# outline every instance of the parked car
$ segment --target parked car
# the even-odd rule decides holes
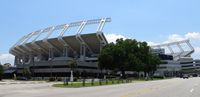
[[[192,74],[192,77],[198,77],[198,74]]]
[[[184,74],[183,77],[183,79],[187,78],[188,80],[189,76],[188,74]]]
[[[28,80],[28,78],[24,77],[17,77],[17,80]]]

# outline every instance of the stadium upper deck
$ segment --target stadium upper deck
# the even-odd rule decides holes
[[[46,72],[46,73],[51,72],[68,72],[70,71],[66,69],[62,69],[69,65],[70,61],[74,60],[76,61],[78,66],[86,69],[97,68],[97,56],[99,55],[101,48],[107,44],[107,41],[102,31],[105,24],[106,23],[111,21],[111,18],[103,18],[101,19],[88,20],[84,21],[76,22],[54,26],[38,30],[27,35],[22,37],[10,50],[9,52],[14,55],[15,55],[15,65],[18,67],[18,73],[23,72],[19,70],[19,69],[26,68],[33,69],[34,67],[34,70],[29,70],[31,71],[43,73]],[[81,33],[85,27],[93,24],[98,24],[97,30],[92,33],[88,33],[84,34]],[[71,35],[65,36],[65,33],[70,29],[75,27],[78,28],[75,35]],[[54,37],[50,37],[53,33],[58,33],[59,35]],[[47,33],[43,37],[45,38],[40,39],[38,38],[45,34],[42,33]],[[52,70],[52,67],[55,67],[54,70]],[[53,65],[50,67],[48,66]]]

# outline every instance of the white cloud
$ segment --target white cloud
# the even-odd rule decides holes
[[[172,42],[184,40],[187,38],[177,34],[173,34],[168,36],[168,40],[166,42],[165,40],[165,44],[167,42]]]
[[[149,43],[148,41],[149,45],[154,45],[159,44],[172,42],[179,41],[187,39],[189,39],[193,41],[199,41],[200,39],[200,32],[188,32],[187,34],[183,35],[176,34],[172,34],[168,36],[167,40],[161,43],[155,43],[150,41]]]
[[[200,32],[189,32],[184,35],[173,34],[168,36],[168,40],[166,40],[170,42],[177,41],[178,41],[186,39],[194,40],[197,41],[195,40],[200,40]]]
[[[13,66],[14,62],[14,56],[10,54],[0,54],[0,60],[1,64],[7,63],[11,63]]]
[[[190,32],[186,34],[185,37],[187,38],[196,40],[200,40],[200,32]]]
[[[187,39],[186,37],[176,34],[171,34],[173,35],[169,35],[166,41],[160,43],[156,43],[151,41],[147,42],[149,46],[150,45],[151,46],[160,44],[172,42],[179,41]]]
[[[126,39],[128,39],[124,36],[119,34],[115,34],[114,33],[110,34],[105,34],[105,36],[107,40],[109,43],[114,42],[115,43],[117,39],[121,38]]]
[[[156,45],[157,45],[159,44],[151,41],[148,41],[147,44],[151,46]]]

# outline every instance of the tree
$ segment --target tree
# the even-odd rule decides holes
[[[0,80],[2,80],[3,74],[3,67],[0,63]]]
[[[161,62],[159,57],[157,56],[159,55],[156,55],[150,52],[149,59],[149,64],[150,64],[148,69],[148,73],[152,74],[151,75],[156,71],[157,67]]]
[[[115,44],[113,43],[111,43],[105,46],[102,50],[99,56],[99,65],[100,69],[104,69],[115,70],[121,71],[121,72],[124,78],[125,74],[126,69],[127,70],[131,71],[135,71],[139,72],[142,71],[146,74],[145,75],[155,71],[157,66],[158,65],[160,60],[157,55],[152,54],[149,47],[146,42],[138,42],[137,40],[133,39],[127,39],[125,40],[121,39],[117,39]]]
[[[124,51],[122,44],[120,44],[124,42],[123,41],[122,39],[118,39],[120,40],[116,40],[118,41],[117,44],[111,43],[107,45],[102,49],[101,54],[100,53],[98,60],[99,58],[99,66],[102,71],[102,69],[107,70],[116,70],[120,71],[119,70],[123,73],[125,69],[124,59],[125,60],[124,54],[125,56],[123,49]]]
[[[27,69],[29,68],[24,68],[22,73],[24,77],[27,77],[25,78],[30,79],[31,77],[31,72]]]
[[[74,59],[70,61],[69,64],[71,70],[74,70],[77,66],[77,64],[75,60]]]
[[[104,69],[111,69],[111,70],[115,68],[114,65],[114,57],[112,56],[114,53],[113,49],[114,50],[115,49],[115,45],[112,43],[111,43],[107,45],[102,49],[101,53],[98,58],[99,59],[99,63],[98,64],[101,70]]]

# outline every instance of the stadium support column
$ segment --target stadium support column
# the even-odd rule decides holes
[[[22,57],[22,61],[23,69],[25,69],[25,60],[26,56],[24,54]]]
[[[53,65],[52,60],[53,62],[54,52],[52,47],[50,47],[49,50],[49,57],[48,61],[50,62],[50,66],[51,70],[50,68],[51,73],[50,71],[50,77],[54,76],[53,75],[53,68],[52,67]]]
[[[30,61],[29,66],[29,70],[31,73],[32,78],[34,75],[34,65],[35,67],[34,60],[34,53],[32,51],[29,56],[29,61]]]
[[[171,54],[174,54],[174,52],[172,48],[171,49],[170,45],[167,45],[168,49],[170,50]]]
[[[81,44],[80,51],[80,59],[81,61],[85,61],[86,49],[86,48],[85,44]]]
[[[49,60],[52,60],[54,56],[54,53],[53,48],[49,48]]]
[[[64,46],[63,51],[63,55],[64,57],[68,57],[68,46]]]
[[[31,52],[29,56],[29,60],[31,66],[32,65],[34,60],[33,52]]]
[[[37,62],[38,60],[39,59],[40,62],[42,59],[42,49],[39,49],[38,57],[37,58]]]
[[[177,45],[181,52],[180,51],[179,60],[180,58],[182,53],[184,53],[184,51],[180,44],[181,43],[177,43]]]
[[[19,62],[20,60],[18,56],[15,56],[14,65],[18,66],[17,65],[21,62]]]

